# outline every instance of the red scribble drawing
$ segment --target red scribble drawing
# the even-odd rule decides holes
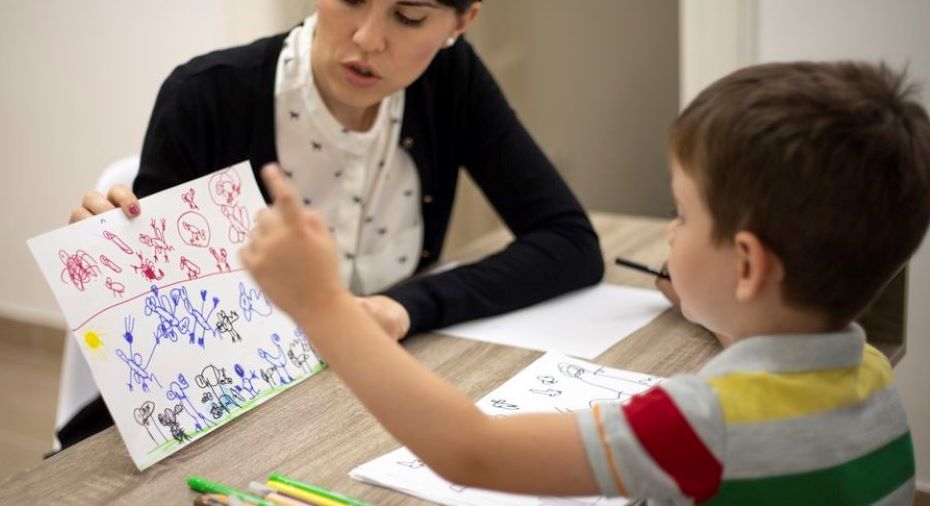
[[[248,237],[249,231],[249,214],[247,209],[243,206],[221,206],[222,214],[226,217],[230,224],[228,232],[229,240],[233,243],[241,243]]]
[[[134,272],[141,273],[144,278],[149,281],[153,281],[160,280],[164,277],[164,273],[161,269],[157,269],[157,276],[156,273],[156,269],[153,261],[142,256],[141,253],[136,253],[139,260],[139,265],[132,265]]]
[[[212,255],[216,261],[216,265],[217,269],[221,272],[230,272],[230,266],[228,262],[228,257],[227,252],[225,248],[221,248],[218,253],[214,248],[210,247],[209,250]]]
[[[188,205],[190,209],[199,209],[199,206],[194,202],[195,190],[194,188],[191,188],[181,196],[182,201]]]
[[[200,276],[201,268],[196,264],[185,257],[181,255],[180,262],[180,267],[187,272],[188,279],[195,279]]]
[[[122,273],[122,268],[106,256],[107,255],[102,254],[99,257],[100,262],[105,266],[111,270],[116,273]]]
[[[114,297],[118,296],[122,297],[125,291],[125,286],[121,283],[114,281],[108,276],[105,282],[105,286],[113,292]]]
[[[211,198],[216,205],[223,206],[236,206],[241,192],[241,185],[239,176],[237,172],[230,167],[216,173],[210,178],[208,186]]]
[[[124,252],[130,255],[134,253],[133,249],[129,247],[126,243],[117,236],[108,230],[103,230],[103,237],[112,242]]]
[[[65,277],[66,273],[72,285],[80,291],[84,291],[85,285],[91,281],[91,278],[99,275],[100,271],[92,257],[82,250],[77,250],[72,256],[63,249],[59,251],[59,257],[63,264],[64,268],[61,273],[61,278],[63,282],[68,283]]]
[[[156,223],[156,219],[152,218],[150,224],[153,230],[154,235],[150,236],[146,234],[139,234],[139,241],[143,244],[150,247],[154,250],[153,259],[157,261],[159,255],[163,256],[165,262],[169,261],[167,253],[174,250],[173,246],[169,245],[165,239],[166,221],[163,217],[160,222],[160,228]]]
[[[188,245],[195,247],[204,248],[210,245],[211,233],[210,227],[205,217],[198,212],[192,211],[187,211],[180,216],[177,221],[177,231],[183,242]]]

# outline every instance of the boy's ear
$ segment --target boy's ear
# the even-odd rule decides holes
[[[739,231],[734,238],[737,266],[737,272],[736,299],[741,302],[748,302],[753,300],[770,285],[780,283],[783,278],[784,273],[780,259],[754,233],[747,231]]]

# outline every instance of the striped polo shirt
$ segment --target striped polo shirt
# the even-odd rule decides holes
[[[891,365],[881,353],[866,343],[863,329],[854,323],[842,332],[812,335],[759,336],[738,341],[709,362],[698,374],[676,376],[625,403],[602,403],[577,414],[587,454],[602,493],[617,496],[621,483],[631,497],[650,498],[650,504],[911,504],[915,486],[914,453],[904,408],[894,386]]]

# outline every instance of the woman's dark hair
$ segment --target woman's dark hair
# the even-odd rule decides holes
[[[472,4],[482,0],[436,0],[440,3],[453,8],[458,14],[464,14],[467,10]]]

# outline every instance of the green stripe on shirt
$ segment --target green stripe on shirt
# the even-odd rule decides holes
[[[912,441],[909,431],[875,451],[841,465],[809,472],[757,479],[733,479],[724,481],[716,495],[704,504],[712,505],[747,504],[791,504],[795,505],[833,503],[840,504],[871,504],[891,493],[912,478],[915,472]]]

